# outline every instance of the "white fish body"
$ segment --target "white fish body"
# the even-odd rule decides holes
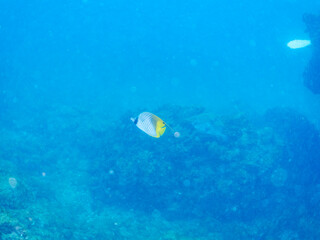
[[[152,113],[144,112],[145,113],[141,113],[138,117],[138,120],[136,126],[143,131],[149,135],[153,137],[155,137],[157,136],[156,129],[156,124],[157,122],[153,114]]]
[[[293,49],[303,48],[311,44],[311,41],[309,40],[293,40],[291,41],[286,45],[290,48]]]
[[[166,129],[166,123],[154,114],[147,112],[143,112],[136,118],[131,118],[131,120],[135,123],[138,128],[149,135],[153,137],[158,138],[161,136],[162,136]]]

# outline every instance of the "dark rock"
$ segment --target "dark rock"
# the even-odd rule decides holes
[[[305,21],[306,27],[306,32],[309,34],[312,45],[312,55],[308,65],[305,69],[303,76],[304,76],[304,85],[311,91],[315,94],[320,94],[320,39],[320,15],[318,16],[310,14],[305,14],[303,18],[304,23]]]

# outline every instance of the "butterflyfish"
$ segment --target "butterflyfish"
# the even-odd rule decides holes
[[[294,40],[290,41],[287,45],[288,47],[292,49],[296,49],[303,48],[311,44],[311,41],[309,40]]]
[[[158,138],[163,135],[166,129],[166,127],[169,127],[173,132],[173,129],[159,117],[151,113],[147,112],[144,112],[139,114],[139,116],[135,118],[131,118],[131,121],[141,130],[150,136],[156,138]],[[180,137],[180,133],[175,131],[174,136],[177,137],[175,138]]]

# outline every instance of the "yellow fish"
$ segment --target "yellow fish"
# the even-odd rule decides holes
[[[144,113],[139,114],[139,116],[135,118],[131,118],[131,121],[141,130],[150,136],[155,137],[153,138],[158,138],[163,135],[165,131],[167,126],[172,130],[174,130],[172,128],[161,119],[157,116],[151,113],[147,112],[142,112]],[[176,138],[180,137],[180,133],[175,131],[174,135]]]

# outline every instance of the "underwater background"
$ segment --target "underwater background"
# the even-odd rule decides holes
[[[286,45],[291,39],[309,39],[303,19],[303,14],[320,14],[320,2],[316,0],[219,1],[215,0],[158,1],[50,0],[0,0],[0,239],[57,240],[61,239],[208,240],[285,240],[320,239],[320,98],[303,85],[303,73],[311,57],[314,46],[293,50]],[[159,140],[149,136],[138,129],[129,119],[145,111],[151,112],[160,117],[182,136],[175,138],[169,128]]]

